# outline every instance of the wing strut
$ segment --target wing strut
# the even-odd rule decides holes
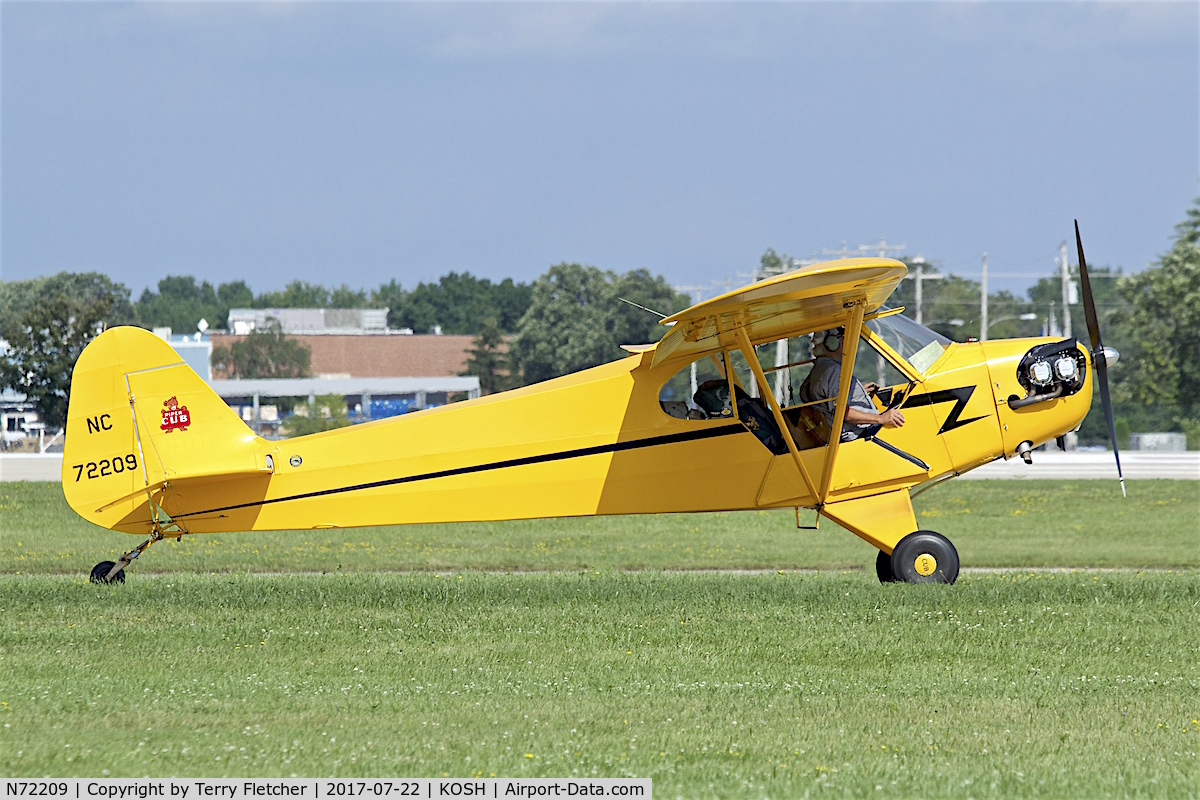
[[[829,450],[822,477],[818,501],[823,503],[828,494],[834,466],[840,443],[841,434],[850,397],[855,362],[865,310],[865,301],[860,300],[854,303],[845,332],[838,399],[828,445]]]
[[[803,462],[777,400],[769,385],[744,327],[738,326],[735,330],[739,346],[751,369],[760,388],[760,393],[767,402],[794,461],[798,468],[810,495],[817,504],[821,502],[817,494],[815,486]]]

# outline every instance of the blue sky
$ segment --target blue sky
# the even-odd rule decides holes
[[[1200,186],[1200,9],[1197,3],[437,3],[344,2],[6,3],[0,10],[0,278],[13,280],[65,270],[101,270],[138,291],[168,274],[192,274],[216,283],[241,278],[261,292],[294,278],[369,288],[395,278],[408,288],[452,270],[529,281],[559,261],[578,261],[620,271],[643,266],[680,284],[708,283],[751,270],[767,246],[799,257],[885,238],[963,275],[977,275],[982,250],[989,252],[993,288],[1023,288],[1031,274],[1047,273],[1078,216],[1091,262],[1139,270],[1164,250]]]

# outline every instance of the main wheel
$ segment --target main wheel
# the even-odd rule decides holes
[[[898,580],[893,570],[892,563],[892,556],[881,550],[877,554],[876,567],[877,575],[881,583],[886,583],[895,582]]]
[[[108,574],[115,565],[114,561],[102,561],[95,566],[92,570],[89,579],[91,583],[101,583],[105,584],[112,583],[125,583],[126,577],[123,570],[119,571],[114,577],[108,578]]]
[[[894,548],[891,559],[891,567],[896,578],[907,583],[939,583],[952,584],[957,580],[960,564],[957,552],[950,540],[935,531],[917,531],[903,538]]]

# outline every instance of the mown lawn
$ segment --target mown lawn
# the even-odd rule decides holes
[[[1105,482],[956,482],[935,488],[917,499],[919,524],[951,535],[967,566],[1017,568],[1031,565],[1124,567],[1120,572],[1020,571],[966,573],[954,587],[878,585],[870,546],[825,522],[820,532],[796,531],[791,512],[691,515],[204,536],[157,544],[132,570],[125,587],[90,586],[84,577],[92,565],[139,540],[92,527],[71,513],[55,484],[0,484],[0,771],[9,776],[652,776],[658,797],[754,797],[833,796],[986,797],[1195,796],[1200,779],[1200,642],[1194,634],[1200,595],[1200,482],[1132,481],[1128,501]],[[768,569],[758,574],[703,573],[702,569]]]
[[[793,511],[520,521],[516,522],[208,535],[158,543],[131,569],[133,573],[441,570],[716,569],[873,569],[875,550],[825,519],[819,532],[796,530]],[[967,567],[1081,566],[1200,567],[1200,481],[1131,481],[1127,500],[1112,481],[1067,481],[1033,484],[1027,481],[959,481],[937,486],[915,499],[919,525],[949,535]],[[141,540],[87,524],[67,507],[59,485],[51,483],[0,483],[0,573],[85,575],[97,561],[114,558]],[[812,512],[803,512],[802,524],[812,524]]]
[[[1195,632],[1200,572],[969,573],[955,587],[879,585],[866,573],[631,573],[592,571],[522,574],[140,575],[123,587],[93,586],[78,577],[9,575],[0,586],[0,767],[5,776],[637,776],[653,778],[656,797],[1014,797],[1195,796],[1200,772],[1200,649]]]

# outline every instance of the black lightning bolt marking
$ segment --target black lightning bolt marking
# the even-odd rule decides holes
[[[954,401],[955,405],[938,431],[938,435],[942,434],[986,417],[986,415],[960,420],[959,416],[966,406],[976,387],[971,385],[953,389],[943,390],[922,394],[909,396],[902,405],[902,408],[929,406],[947,402]]]

